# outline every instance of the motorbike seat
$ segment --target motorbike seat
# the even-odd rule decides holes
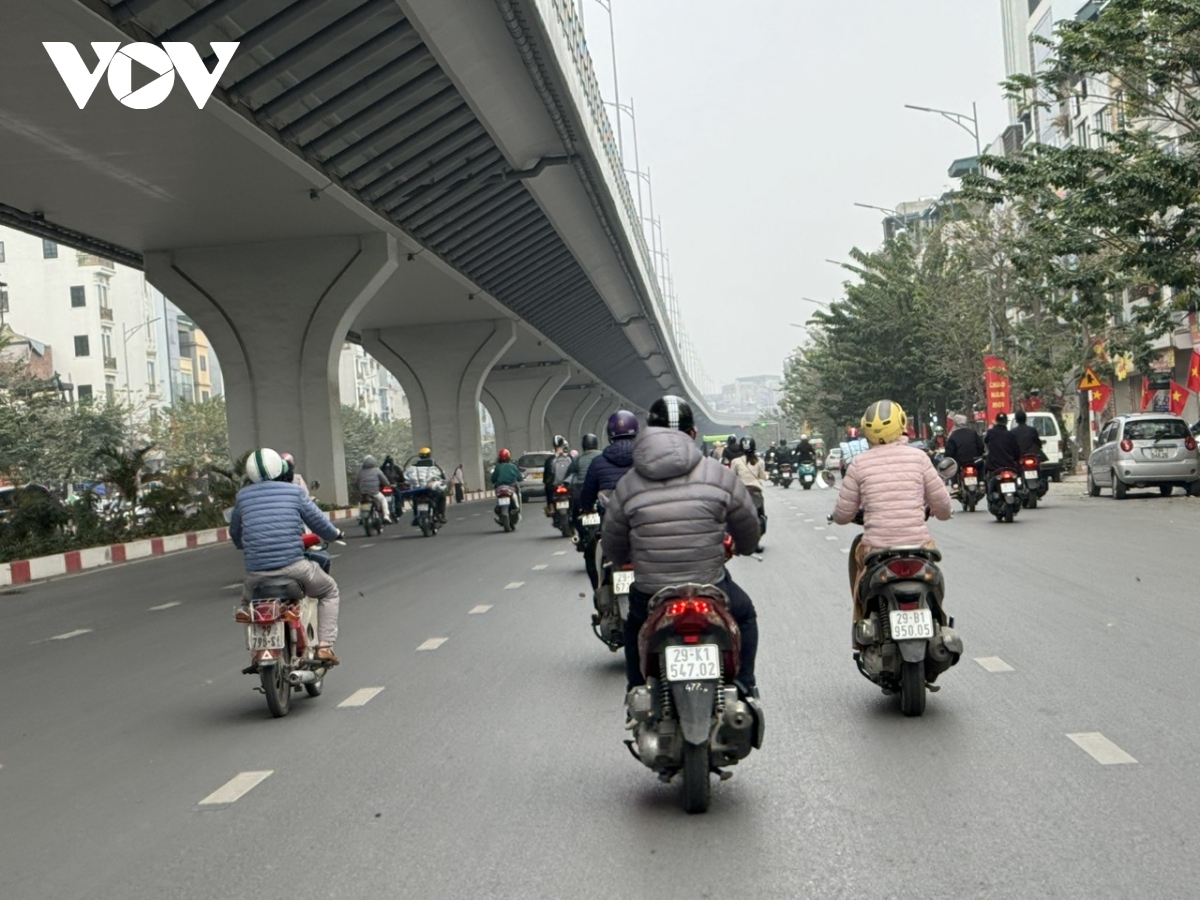
[[[900,557],[918,557],[934,562],[942,561],[942,554],[936,548],[916,547],[896,547],[873,551],[865,558],[864,569],[868,569],[884,562],[889,559]]]
[[[266,599],[299,600],[305,596],[305,591],[302,585],[295,579],[277,578],[264,580],[255,585],[252,592],[252,598],[257,600]]]

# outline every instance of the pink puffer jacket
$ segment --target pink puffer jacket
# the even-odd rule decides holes
[[[851,522],[861,507],[864,511],[863,543],[875,548],[922,545],[932,539],[924,520],[924,507],[928,505],[936,519],[950,519],[951,505],[948,490],[926,454],[901,439],[895,443],[879,445],[855,457],[847,469],[833,513],[833,521],[840,525]]]

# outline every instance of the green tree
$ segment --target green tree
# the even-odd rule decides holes
[[[169,469],[200,473],[207,471],[215,464],[228,466],[230,459],[226,404],[222,396],[197,403],[184,401],[158,411],[151,421],[149,429],[150,439],[162,453]]]

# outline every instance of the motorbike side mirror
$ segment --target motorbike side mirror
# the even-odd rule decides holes
[[[955,460],[948,458],[943,458],[936,466],[938,472],[941,478],[947,481],[951,480],[957,475],[958,469],[958,465]]]
[[[821,471],[821,477],[825,484],[830,487],[834,486],[836,482],[836,476],[830,471],[826,469]]]
[[[316,490],[320,488],[320,484],[319,480],[314,480],[311,485],[312,489]]]

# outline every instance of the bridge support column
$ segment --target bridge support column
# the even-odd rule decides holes
[[[581,392],[571,416],[569,430],[572,435],[580,435],[591,432],[599,435],[601,449],[605,444],[604,431],[598,431],[593,427],[588,427],[595,418],[597,406],[604,392],[596,387]]]
[[[584,416],[595,404],[597,392],[585,387],[563,388],[552,400],[546,412],[546,437],[551,442],[555,434],[565,435],[572,448],[582,451],[581,436],[589,430],[584,427]]]
[[[516,339],[516,323],[505,319],[363,331],[363,347],[396,376],[409,400],[414,441],[417,446],[428,445],[448,475],[461,461],[467,484],[474,490],[486,485],[482,454],[478,406],[485,379],[495,363]]]
[[[178,249],[145,254],[146,278],[188,314],[211,340],[224,374],[231,455],[235,457],[262,445],[292,453],[308,483],[321,482],[317,495],[326,502],[344,504],[348,501],[338,383],[338,359],[347,332],[358,313],[398,266],[396,239],[383,233],[222,247]]]
[[[605,390],[585,417],[586,429],[602,436],[601,447],[605,446],[606,439],[603,435],[609,416],[620,407],[618,398]]]
[[[526,451],[552,449],[544,445],[546,411],[551,401],[571,376],[570,368],[566,363],[539,365],[506,369],[494,369],[487,379],[484,389],[488,395],[487,406],[492,411],[497,433],[498,446],[507,447],[515,458]]]

